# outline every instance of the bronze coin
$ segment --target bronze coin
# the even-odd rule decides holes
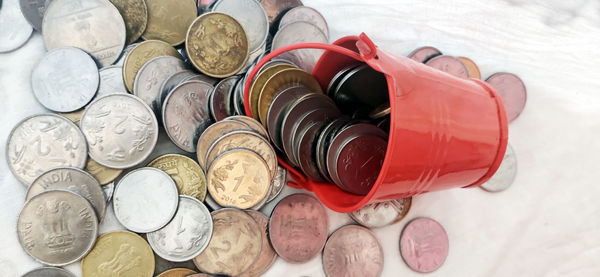
[[[283,119],[283,115],[284,111],[288,108],[290,104],[300,97],[307,94],[311,93],[310,90],[302,86],[298,86],[285,89],[280,93],[274,97],[267,113],[267,129],[272,142],[280,151],[283,151],[283,147],[280,132]]]
[[[252,130],[247,124],[237,121],[220,121],[211,125],[203,132],[198,140],[197,147],[196,146],[197,158],[200,166],[205,170],[208,168],[205,159],[209,148],[213,143],[216,139],[229,132],[237,130]]]
[[[468,74],[469,77],[472,78],[481,79],[481,74],[479,69],[476,63],[472,60],[466,57],[458,57],[458,58],[465,66],[467,70]]]
[[[146,28],[148,19],[148,12],[147,5],[145,0],[109,0],[118,9],[124,20],[126,29],[126,45],[132,44],[139,39],[144,32]]]
[[[262,67],[261,71],[253,81],[249,93],[249,102],[248,104],[253,118],[259,119],[259,113],[258,109],[259,97],[261,92],[264,87],[266,82],[274,75],[282,70],[292,68],[296,68],[292,65],[288,64],[275,64],[268,67]]]
[[[442,55],[429,59],[425,64],[429,66],[457,77],[462,78],[467,78],[469,77],[467,68],[460,60],[452,56]]]
[[[437,49],[437,48],[430,46],[425,46],[416,49],[408,55],[408,59],[409,58],[421,63],[424,63],[430,59],[437,56],[442,55],[442,52]]]
[[[357,225],[346,225],[335,231],[329,238],[324,248],[323,255],[323,265],[325,273],[327,277],[360,276],[364,277],[375,277],[380,276],[384,265],[384,257],[383,250],[379,242],[371,230]]]
[[[153,58],[166,55],[182,58],[179,52],[169,44],[158,40],[147,40],[147,41],[140,43],[128,52],[125,58],[123,66],[123,79],[126,87],[131,93],[133,90],[133,86],[135,77],[142,66],[148,61]]]
[[[295,147],[299,145],[298,142],[299,134],[308,126],[314,123],[319,122],[323,123],[323,124],[340,115],[339,110],[332,108],[325,109],[319,109],[308,112],[299,118],[292,128],[290,135],[286,138],[285,136],[283,140],[290,140],[287,143],[291,146],[289,149],[291,151],[288,155],[287,151],[286,153],[291,160],[298,165],[300,165],[299,161]],[[286,142],[284,141],[284,146]]]
[[[174,46],[178,45],[184,42],[186,38],[186,33],[187,29],[197,16],[196,4],[194,0],[145,0],[148,11],[148,20],[146,28],[141,37],[146,40],[160,40],[168,43]]]
[[[252,210],[247,210],[246,213],[250,215],[254,219],[258,225],[260,229],[262,240],[262,244],[261,251],[258,258],[254,264],[246,271],[237,277],[256,277],[260,276],[266,272],[273,264],[277,260],[277,255],[270,244],[267,234],[267,232],[269,217],[261,212]]]
[[[168,270],[167,270],[157,275],[156,277],[185,277],[191,275],[189,274],[193,274],[197,273],[196,271],[186,268],[173,268]]]
[[[321,121],[317,122],[314,122],[304,128],[299,134],[296,139],[295,150],[295,158],[305,175],[314,181],[323,182],[324,180],[319,171],[316,160],[315,146],[316,138],[320,129],[325,125],[325,121]]]
[[[256,120],[251,117],[240,115],[234,115],[236,116],[231,116],[226,119],[229,120],[233,120],[242,122],[246,124],[254,131],[262,136],[266,139],[268,140],[269,139],[268,134],[265,128]]]

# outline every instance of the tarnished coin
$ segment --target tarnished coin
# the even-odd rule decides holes
[[[201,271],[213,274],[221,274],[235,276],[244,272],[258,259],[262,243],[260,228],[254,219],[244,212],[236,209],[223,209],[211,213],[213,221],[213,234],[208,246],[204,251],[193,260],[197,267]]]
[[[183,195],[180,195],[178,209],[175,215],[169,224],[158,230],[147,234],[148,241],[155,253],[168,261],[179,262],[190,260],[197,256],[207,247],[212,235],[213,229],[213,224],[210,212],[201,201],[195,198]]]
[[[442,55],[442,52],[437,49],[437,48],[430,46],[424,46],[416,49],[408,55],[408,59],[409,58],[421,63],[424,63],[430,59],[437,56]]]
[[[208,150],[215,140],[220,137],[227,133],[237,130],[253,130],[246,124],[238,121],[224,120],[211,125],[203,132],[198,140],[197,145],[197,157],[199,164],[202,168],[206,169],[209,167],[205,162],[205,158],[207,154]]]
[[[268,21],[266,13],[258,1],[252,0],[218,0],[213,6],[212,11],[226,14],[232,17],[240,23],[248,37],[249,51],[251,53],[256,51],[261,48],[266,41],[268,33]]]
[[[383,249],[372,231],[366,228],[355,225],[346,225],[335,231],[328,239],[323,251],[323,266],[326,276],[331,277],[357,276],[372,277],[380,276],[383,269],[384,263]]]
[[[460,60],[452,56],[445,55],[442,55],[431,58],[425,64],[429,66],[457,77],[462,78],[467,78],[469,77],[467,68]]]
[[[435,220],[428,218],[418,218],[409,222],[403,230],[400,239],[400,248],[401,256],[409,267],[415,271],[422,273],[427,273],[435,271],[444,263],[449,251],[449,243],[447,234],[443,227]]]
[[[160,57],[155,57],[147,61],[139,70],[134,80],[133,90],[133,94],[141,99],[157,114],[161,107],[158,106],[160,94],[160,87],[163,81],[173,74],[180,71],[184,70],[186,66],[182,59],[172,56],[158,56]]]
[[[53,111],[60,112],[71,112],[80,109],[90,102],[96,93],[99,83],[99,76],[97,66],[91,57],[83,51],[74,47],[61,47],[49,51],[45,55],[34,68],[31,75],[31,82],[33,91],[36,98],[43,106]]]
[[[17,49],[27,42],[32,33],[33,29],[31,25],[27,21],[21,12],[21,8],[19,6],[19,0],[4,0],[4,3],[1,3],[0,16],[0,53],[8,52]]]
[[[272,181],[271,188],[272,186],[271,192],[268,197],[267,202],[270,202],[274,200],[281,193],[283,189],[287,184],[287,171],[284,167],[278,166],[274,177]]]
[[[138,40],[146,28],[148,20],[148,12],[147,5],[145,0],[109,0],[119,11],[123,18],[125,24],[126,32],[126,45],[131,44]]]
[[[287,45],[298,43],[312,42],[321,43],[328,43],[327,35],[322,32],[318,27],[308,22],[298,21],[289,24],[280,29],[273,38],[271,49],[272,51]],[[278,58],[290,61],[307,72],[312,72],[315,65],[324,51],[317,49],[297,49],[279,55]]]
[[[492,75],[485,80],[492,86],[501,97],[505,107],[508,121],[511,122],[519,116],[525,107],[527,99],[527,93],[525,85],[521,79],[515,74],[504,72],[500,72]]]
[[[217,78],[224,78],[235,74],[241,70],[245,65],[250,52],[248,38],[241,24],[232,17],[226,14],[212,12],[204,14],[199,17],[190,25],[187,33],[185,46],[186,52],[192,64],[201,72],[209,76]]]
[[[277,260],[277,255],[270,244],[267,234],[267,232],[269,217],[261,212],[252,210],[249,210],[245,212],[250,215],[254,219],[258,225],[260,229],[262,240],[262,244],[260,253],[258,258],[254,264],[245,272],[236,276],[241,277],[256,277],[260,276],[266,272],[273,264]]]
[[[242,115],[234,115],[236,116],[231,116],[225,119],[229,120],[233,120],[242,122],[246,124],[254,131],[262,136],[266,139],[268,140],[268,134],[265,128],[256,120],[250,117]]]
[[[196,274],[197,272],[193,270],[185,268],[174,268],[163,272],[156,276],[157,277],[186,277],[191,275],[189,274]]]
[[[274,209],[271,215],[268,231],[272,245],[278,255],[288,262],[293,263],[303,263],[308,261],[320,253],[324,246],[328,235],[328,217],[325,209],[319,201],[310,195],[304,194],[292,194],[282,199]]]
[[[176,185],[169,175],[159,169],[151,167],[143,167],[130,172],[121,178],[115,189],[114,193],[113,206],[115,215],[119,222],[129,230],[139,233],[146,233],[158,230],[166,225],[174,216],[178,206],[178,193]]]
[[[407,198],[403,198],[368,204],[362,208],[349,214],[351,218],[361,225],[370,228],[376,228],[389,225],[399,221],[404,218],[410,209],[412,201],[412,196]]]
[[[481,188],[489,192],[499,192],[505,190],[511,186],[515,179],[517,172],[517,159],[512,146],[508,144],[502,161],[500,166],[491,178],[487,181],[481,185]]]
[[[326,37],[328,41],[329,37],[329,29],[326,21],[320,12],[313,8],[306,6],[301,5],[293,8],[285,13],[281,19],[279,25],[279,30],[290,24],[297,22],[306,22],[310,23],[319,28]]]
[[[52,0],[20,0],[19,2],[21,11],[26,20],[30,23],[33,28],[41,33],[42,27],[42,20],[47,7]],[[6,7],[13,1],[9,0],[4,2],[9,3],[2,7],[2,8]],[[0,24],[2,27],[5,24]]]
[[[121,66],[108,66],[110,67],[105,67],[99,70],[99,74],[100,78],[99,86],[96,95],[92,101],[104,96],[112,94],[124,94],[128,93],[123,80],[123,70]]]
[[[125,24],[123,18],[115,6],[109,2],[104,0],[53,0],[49,5],[44,16],[42,25],[44,42],[47,49],[52,49],[65,46],[72,46],[77,47],[85,51],[95,58],[102,67],[110,65],[118,59],[125,44],[126,36]]]
[[[187,29],[197,16],[196,2],[193,0],[145,0],[148,8],[148,23],[145,31],[141,37],[146,40],[159,40],[164,41],[174,46],[178,45],[184,42]]]
[[[196,152],[197,143],[200,136],[208,126],[212,125],[212,120],[209,115],[207,103],[208,93],[213,87],[208,83],[200,81],[188,81],[174,88],[164,101],[162,109],[162,121],[168,136],[177,146],[183,150],[191,153]]]
[[[212,93],[209,98],[209,108],[211,116],[213,120],[218,121],[225,119],[225,118],[234,114],[233,108],[230,104],[231,93],[231,88],[240,77],[232,76],[224,79],[215,85]]]
[[[72,191],[84,197],[92,206],[100,223],[104,217],[106,210],[106,199],[104,193],[96,179],[88,173],[80,169],[67,167],[58,167],[45,172],[33,181],[26,194],[26,201],[37,195],[47,190],[62,189]]]
[[[146,62],[155,57],[162,56],[171,56],[183,59],[177,50],[167,43],[159,40],[149,40],[139,44],[132,49],[130,51],[126,56],[123,65],[123,78],[126,88],[131,92],[133,92],[134,81],[137,74],[140,69]]]
[[[275,64],[268,67],[263,67],[263,69],[257,76],[252,83],[249,93],[249,105],[253,118],[259,119],[258,105],[259,101],[260,94],[264,87],[266,82],[274,75],[282,70],[292,68],[296,68],[295,66],[288,64]]]
[[[468,74],[469,77],[472,78],[481,79],[481,74],[479,69],[476,63],[472,60],[466,57],[458,57],[458,58],[465,66],[467,70]]]
[[[87,157],[87,146],[85,137],[76,125],[67,119],[61,116],[53,114],[41,114],[28,117],[23,120],[16,125],[11,132],[7,140],[6,151],[6,159],[9,167],[14,176],[23,184],[28,185],[44,172],[52,168],[60,166],[70,166],[78,168],[84,168]]]
[[[55,267],[41,267],[28,272],[23,275],[22,277],[74,277],[76,276],[67,270],[61,268]]]
[[[237,148],[225,152],[218,156],[211,164],[207,174],[207,184],[209,193],[218,204],[225,207],[235,207],[241,209],[247,209],[252,207],[264,200],[268,193],[270,188],[271,176],[268,165],[262,157],[257,153],[251,150],[241,148]]]
[[[26,202],[17,219],[17,230],[19,241],[26,253],[41,263],[54,266],[63,266],[78,261],[88,253],[94,245],[98,231],[98,220],[93,208],[86,199],[72,192],[64,190],[50,190],[36,195]]]
[[[260,3],[265,11],[268,17],[269,23],[273,23],[280,13],[293,7],[304,5],[300,0],[261,0]]]
[[[180,195],[186,195],[191,196],[201,201],[204,201],[207,191],[205,174],[198,164],[193,160],[185,156],[177,154],[168,154],[159,157],[149,163],[148,166],[158,168],[166,172],[175,181]]]
[[[97,241],[93,250],[83,259],[81,267],[83,277],[112,277],[116,276],[125,277],[152,277],[155,265],[152,249],[144,239],[138,235],[128,231],[120,230],[107,233],[100,236]]]

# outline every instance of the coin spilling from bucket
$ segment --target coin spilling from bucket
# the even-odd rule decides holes
[[[27,41],[33,29],[41,32],[48,51],[31,71],[32,92],[39,104],[56,113],[32,115],[15,125],[7,140],[6,157],[11,172],[27,189],[26,198],[15,227],[22,250],[43,265],[22,276],[75,276],[59,267],[81,261],[81,276],[262,276],[280,256],[286,263],[305,263],[321,255],[325,276],[380,276],[384,269],[384,253],[378,237],[369,229],[392,225],[406,218],[414,198],[402,195],[365,204],[348,215],[356,222],[331,232],[326,207],[312,194],[282,192],[292,176],[294,182],[328,187],[344,197],[358,199],[375,193],[389,147],[389,132],[402,124],[401,116],[389,99],[388,76],[364,62],[347,61],[325,80],[313,74],[325,50],[319,49],[295,49],[264,59],[266,55],[298,43],[329,43],[330,30],[323,14],[297,0],[220,0],[214,1],[194,0],[79,0],[19,1],[5,0],[0,11],[0,52],[12,51]],[[432,272],[443,264],[449,251],[448,236],[443,226],[431,218],[413,218],[399,235],[399,250],[408,267],[419,272]],[[408,58],[460,78],[481,78],[481,72],[472,59],[447,55],[428,45],[412,52]],[[526,90],[520,77],[504,72],[493,74],[485,81],[501,95],[509,122],[517,118],[525,106]],[[482,188],[493,193],[508,188],[516,177],[516,155],[510,145],[499,170]],[[109,214],[124,230],[103,231]]]

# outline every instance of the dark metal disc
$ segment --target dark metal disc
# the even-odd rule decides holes
[[[357,109],[366,106],[373,108],[377,107],[389,101],[387,81],[384,74],[375,70],[368,65],[364,64],[353,69],[344,76],[337,86],[334,93],[334,99],[339,108],[346,113],[352,113]]]
[[[305,128],[313,123],[317,122],[321,122],[324,124],[334,118],[340,115],[340,111],[336,109],[326,108],[321,108],[305,113],[303,116],[299,117],[297,121],[292,128],[291,135],[284,139],[284,146],[286,142],[285,139],[289,140],[290,147],[291,153],[286,152],[290,160],[299,165],[299,160],[297,155],[295,149],[298,144],[299,134],[304,131]]]
[[[347,122],[352,120],[347,116],[343,115],[334,119],[324,126],[322,130],[318,134],[315,145],[315,159],[318,170],[322,177],[329,182],[333,182],[331,179],[327,170],[326,163],[327,152],[331,141],[335,135],[340,129],[344,127]]]
[[[233,116],[234,112],[230,104],[230,90],[232,86],[236,83],[240,76],[232,76],[222,80],[218,83],[215,86],[212,93],[209,98],[209,109],[213,120],[218,121],[222,120],[229,116]]]
[[[283,115],[284,111],[288,108],[291,103],[296,100],[300,97],[307,94],[311,93],[310,90],[302,86],[298,86],[285,89],[280,93],[276,95],[272,101],[267,114],[267,129],[273,143],[279,151],[283,151],[283,146],[280,134],[281,125],[283,120]]]
[[[308,178],[318,182],[322,182],[325,180],[321,175],[316,162],[315,143],[319,132],[325,124],[324,120],[317,122],[313,122],[307,126],[298,134],[295,146],[295,155],[301,169]]]

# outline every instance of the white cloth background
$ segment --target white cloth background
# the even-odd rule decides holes
[[[478,63],[484,78],[497,71],[514,72],[523,79],[528,89],[528,103],[522,115],[510,125],[510,140],[518,158],[518,175],[512,187],[505,192],[494,194],[487,193],[480,189],[456,189],[416,196],[407,218],[395,225],[373,230],[384,249],[385,258],[383,276],[424,276],[410,270],[401,259],[398,246],[401,229],[410,219],[420,216],[432,217],[444,225],[450,240],[450,252],[445,264],[430,276],[600,276],[600,185],[598,181],[600,144],[600,71],[600,2],[596,0],[457,0],[435,1],[405,0],[401,1],[305,0],[304,4],[319,9],[329,23],[332,41],[344,35],[367,33],[381,48],[401,54],[407,54],[420,45],[434,45],[447,54],[468,56]],[[34,99],[29,81],[32,68],[45,51],[40,33],[35,33],[24,47],[11,53],[0,54],[0,189],[0,276],[18,276],[39,265],[25,254],[18,243],[15,228],[16,218],[23,203],[25,189],[11,174],[4,159],[6,138],[14,125],[25,116],[46,111]],[[320,256],[305,264],[291,265],[279,259],[266,276],[324,276]],[[347,215],[330,212],[330,232],[351,221]],[[110,211],[102,228],[103,232],[119,227]],[[79,276],[81,267],[77,263],[66,267]]]

